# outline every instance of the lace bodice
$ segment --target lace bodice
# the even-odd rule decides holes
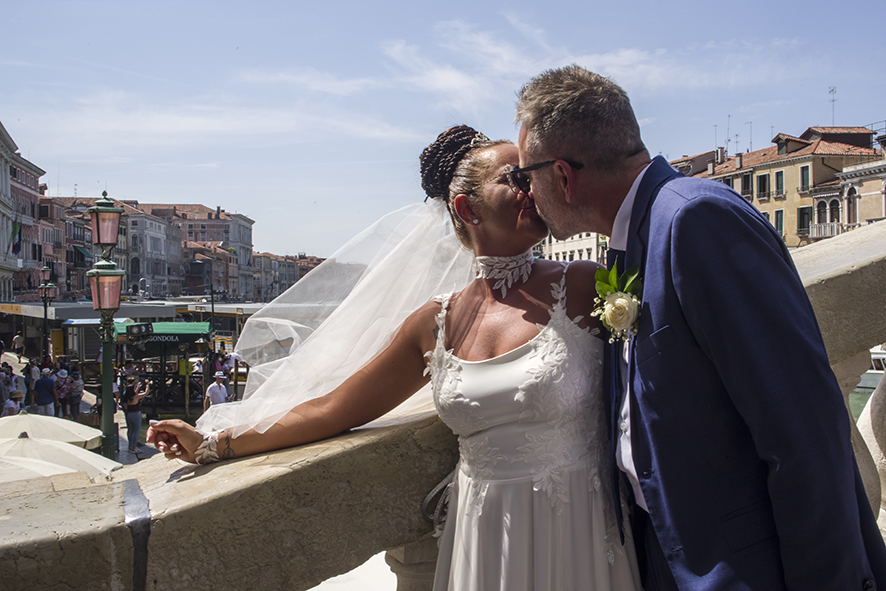
[[[554,300],[549,321],[531,341],[505,354],[483,361],[464,361],[445,347],[446,321],[450,295],[440,296],[441,309],[437,317],[438,332],[435,350],[426,354],[436,407],[440,416],[459,437],[461,470],[473,478],[470,502],[480,514],[487,481],[531,476],[535,490],[545,492],[554,507],[568,501],[560,473],[575,466],[587,467],[591,488],[600,489],[599,467],[604,459],[600,448],[603,413],[600,392],[603,341],[579,325],[581,318],[570,319],[566,312],[565,269],[561,281],[552,285]]]

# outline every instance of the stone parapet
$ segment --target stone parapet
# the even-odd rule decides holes
[[[419,540],[431,530],[420,514],[420,504],[427,492],[453,468],[458,456],[455,436],[438,418],[427,415],[402,424],[356,431],[309,445],[206,466],[185,465],[157,456],[113,472],[113,482],[68,491],[47,485],[2,500],[0,571],[4,573],[2,588],[51,590],[88,589],[239,589],[306,590],[333,576],[350,571],[381,550],[398,548]],[[150,527],[138,528],[140,518]],[[150,535],[139,539],[139,531]]]

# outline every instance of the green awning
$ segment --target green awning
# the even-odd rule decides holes
[[[211,326],[209,322],[154,322],[152,323],[153,334],[143,338],[139,343],[130,345],[129,349],[134,358],[159,356],[163,354],[177,355],[189,350],[193,350],[192,344],[201,339],[209,340],[211,333]],[[115,322],[115,335],[125,335],[129,323]]]
[[[85,257],[91,259],[94,255],[90,252],[84,248],[74,244],[74,248],[78,251]]]

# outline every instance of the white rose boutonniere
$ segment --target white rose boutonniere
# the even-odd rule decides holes
[[[637,322],[640,313],[642,289],[642,282],[639,277],[639,269],[636,264],[619,277],[616,264],[611,270],[599,269],[596,274],[596,289],[598,296],[595,300],[595,307],[591,315],[600,317],[603,324],[610,333],[610,342],[617,340],[628,341],[637,331]]]

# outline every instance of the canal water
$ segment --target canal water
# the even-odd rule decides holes
[[[873,390],[867,389],[857,389],[849,394],[849,405],[854,420],[857,421],[866,404],[873,392]]]

